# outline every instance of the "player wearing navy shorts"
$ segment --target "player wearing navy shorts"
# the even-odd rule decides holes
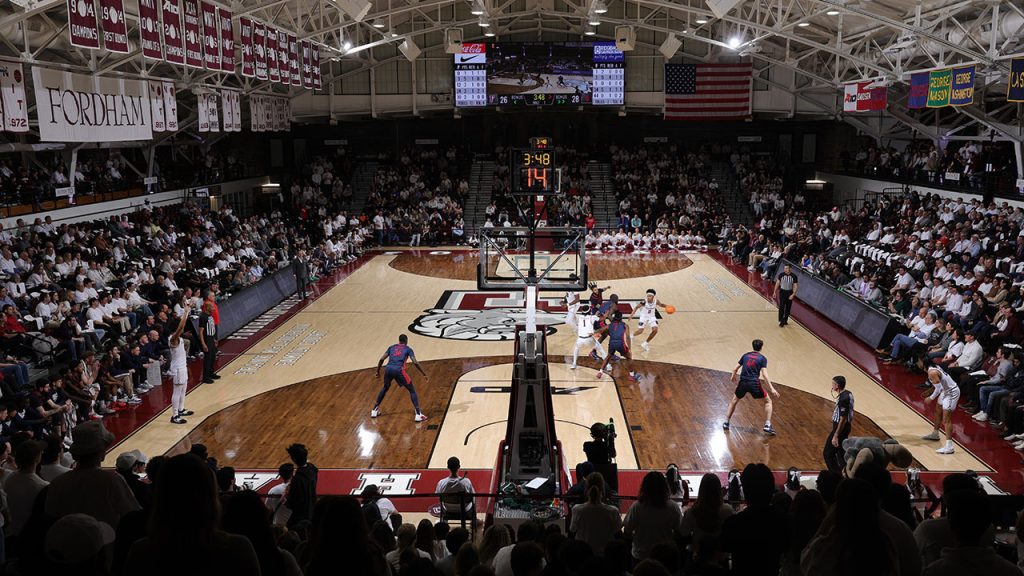
[[[405,371],[405,363],[409,359],[428,382],[429,378],[418,362],[413,351],[408,345],[408,336],[402,333],[399,337],[399,343],[389,347],[384,355],[379,360],[375,376],[380,377],[381,368],[387,359],[387,365],[385,369],[383,386],[378,395],[374,406],[371,412],[371,417],[376,418],[380,413],[380,406],[393,380],[399,387],[404,387],[409,391],[411,400],[415,409],[415,422],[422,422],[428,417],[421,413],[417,394],[414,387],[412,379]]]
[[[631,337],[628,325],[622,319],[622,314],[620,310],[614,311],[612,322],[607,326],[601,329],[609,337],[609,348],[608,353],[596,377],[601,378],[606,371],[610,373],[611,369],[610,363],[614,354],[618,353],[623,358],[627,360],[633,360],[630,349],[631,343]],[[638,377],[634,373],[630,372],[631,379],[638,380]]]
[[[765,400],[765,407],[766,419],[763,429],[764,433],[775,436],[776,432],[771,423],[771,419],[773,407],[771,396],[767,395],[761,383],[762,379],[774,397],[780,396],[767,375],[767,359],[761,352],[764,341],[757,339],[752,342],[753,350],[743,355],[732,372],[731,381],[737,384],[734,396],[729,405],[726,418],[723,424],[723,430],[729,430],[731,418],[739,401],[749,393],[753,398]]]
[[[598,329],[600,333],[597,341],[602,344],[608,337],[608,333],[603,330],[608,324],[613,314],[617,311],[619,298],[617,294],[611,294],[608,300],[599,305],[596,312],[590,312],[599,318]],[[591,353],[591,358],[597,360],[595,353]],[[592,305],[591,310],[595,310]]]

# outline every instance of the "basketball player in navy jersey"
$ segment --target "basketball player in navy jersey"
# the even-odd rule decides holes
[[[601,329],[602,332],[607,334],[609,339],[609,348],[608,353],[601,367],[598,372],[597,377],[601,378],[606,371],[610,373],[611,369],[610,363],[614,354],[618,353],[623,358],[627,360],[633,360],[630,349],[631,343],[631,337],[628,325],[622,319],[622,312],[616,309],[613,314],[612,321],[609,325]],[[635,380],[639,379],[634,372],[629,372],[631,378]]]
[[[608,324],[614,313],[617,311],[619,298],[617,294],[611,294],[608,300],[600,304],[595,312],[592,305],[590,314],[596,315],[598,319],[598,324],[597,328],[598,334],[598,343],[603,343],[608,337],[608,332],[603,330]],[[591,353],[590,357],[594,360],[599,360],[596,350]]]
[[[761,352],[764,341],[757,339],[752,342],[753,350],[743,355],[732,372],[731,381],[737,384],[734,396],[729,405],[726,419],[723,423],[723,429],[727,431],[730,427],[730,421],[739,400],[749,393],[753,398],[765,400],[765,408],[766,420],[762,431],[773,436],[777,433],[771,424],[773,406],[771,397],[766,394],[761,382],[763,380],[773,396],[779,397],[779,394],[770,380],[767,373],[767,359]]]
[[[376,418],[380,413],[380,406],[393,380],[399,387],[405,387],[409,391],[411,400],[415,409],[415,422],[422,422],[428,417],[421,413],[417,395],[411,377],[405,372],[405,364],[407,360],[411,360],[413,364],[428,382],[429,378],[418,362],[412,349],[408,345],[408,336],[402,333],[399,337],[399,343],[390,346],[384,355],[379,359],[376,374],[379,378],[382,365],[387,359],[387,365],[385,369],[383,386],[378,395],[374,407],[371,412],[371,417]]]

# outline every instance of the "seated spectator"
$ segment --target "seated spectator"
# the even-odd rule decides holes
[[[465,475],[459,476],[461,464],[458,458],[453,456],[448,459],[447,464],[449,476],[439,481],[436,487],[435,493],[446,495],[442,499],[443,513],[445,517],[457,519],[472,519],[475,515],[475,502],[471,495],[475,492],[472,483]],[[459,497],[463,493],[466,497]]]
[[[618,533],[622,525],[622,520],[617,507],[604,503],[604,479],[599,473],[593,472],[587,478],[586,502],[572,506],[572,520],[568,531],[578,540],[587,543],[595,553],[601,554],[610,540]]]
[[[409,524],[402,524],[396,532],[397,548],[385,554],[385,559],[389,562],[394,572],[398,572],[402,571],[403,567],[410,565],[418,558],[424,558],[431,561],[430,554],[416,548],[416,526]]]
[[[787,548],[788,527],[786,518],[779,515],[770,505],[772,496],[775,491],[774,478],[770,470],[763,464],[747,464],[740,477],[748,507],[724,521],[721,535],[725,551],[731,554],[733,574],[754,575],[774,575],[778,573],[781,555]]]
[[[683,536],[690,538],[691,545],[697,553],[706,541],[717,541],[724,523],[734,512],[733,508],[723,502],[721,481],[716,474],[708,473],[703,475],[699,488],[696,502],[684,512],[680,531]]]
[[[999,556],[992,547],[992,540],[987,538],[991,533],[990,507],[987,496],[979,490],[967,489],[942,495],[948,509],[948,519],[953,538],[954,546],[944,548],[939,559],[927,565],[923,571],[924,576],[1017,576],[1021,573],[1016,565]]]
[[[872,574],[883,576],[900,574],[898,556],[895,545],[880,525],[878,499],[871,484],[861,479],[846,479],[838,488],[836,506],[832,514],[834,521],[822,526],[818,533],[807,545],[802,555],[801,568],[806,574]]]
[[[672,542],[674,537],[680,532],[682,516],[680,509],[669,500],[669,486],[662,473],[653,471],[647,473],[641,483],[637,501],[630,508],[623,523],[624,534],[632,540],[632,557],[638,561],[646,559],[652,547],[663,542]]]

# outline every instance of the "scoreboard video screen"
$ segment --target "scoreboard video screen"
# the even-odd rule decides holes
[[[455,82],[455,101],[457,107],[502,106],[617,105],[624,105],[624,54],[616,48],[614,42],[562,42],[558,43],[463,43],[461,54],[454,54]]]

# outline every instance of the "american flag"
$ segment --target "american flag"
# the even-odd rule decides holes
[[[741,120],[751,118],[752,63],[730,64],[665,64],[665,103],[664,118],[668,120]]]

